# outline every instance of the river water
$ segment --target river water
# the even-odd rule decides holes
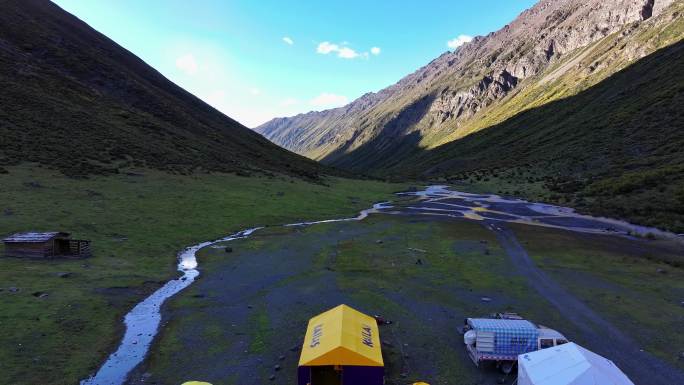
[[[116,351],[112,353],[96,373],[90,377],[80,382],[81,385],[118,385],[123,384],[131,371],[143,361],[158,331],[161,320],[161,307],[165,301],[193,283],[200,274],[196,254],[200,249],[217,244],[247,237],[263,227],[257,227],[244,230],[229,236],[217,240],[200,243],[189,247],[178,254],[178,271],[182,273],[179,278],[171,280],[135,306],[124,318],[126,331]],[[362,220],[371,213],[390,208],[386,203],[377,203],[371,209],[363,210],[355,217],[296,223],[288,224],[283,226],[306,226],[323,223]]]
[[[429,186],[425,190],[397,194],[414,196],[420,200],[414,204],[396,209],[387,203],[377,203],[372,208],[361,211],[357,217],[285,224],[286,227],[297,226],[307,226],[324,223],[362,220],[372,213],[434,215],[481,221],[522,223],[530,225],[558,228],[573,231],[627,236],[652,234],[659,237],[675,239],[681,242],[682,238],[674,234],[613,219],[593,217],[576,213],[574,209],[487,194],[472,194],[450,190],[445,186]],[[257,227],[244,230],[221,239],[201,243],[187,248],[180,253],[178,266],[181,276],[168,282],[133,308],[123,319],[126,329],[123,339],[117,348],[94,375],[82,381],[81,385],[122,385],[131,371],[143,361],[158,331],[161,320],[161,307],[165,301],[193,283],[199,275],[196,252],[202,248],[234,240],[248,237],[262,227]]]

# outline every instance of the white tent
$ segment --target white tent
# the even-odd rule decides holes
[[[613,362],[574,343],[565,344],[519,355],[518,360],[518,385],[634,385],[629,379]]]

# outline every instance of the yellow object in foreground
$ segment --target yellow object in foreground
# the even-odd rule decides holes
[[[378,327],[375,319],[345,305],[340,305],[313,318],[309,322],[298,366],[348,365],[359,366],[384,366],[381,350]]]
[[[422,382],[417,382],[415,383],[411,384],[413,385],[429,385],[428,383]]]
[[[181,385],[213,385],[207,382],[193,381],[188,381],[190,382],[185,382]]]

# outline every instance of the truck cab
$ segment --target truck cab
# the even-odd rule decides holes
[[[563,344],[568,343],[567,338],[557,331],[541,325],[538,326],[539,333],[537,346],[537,350],[558,346]]]

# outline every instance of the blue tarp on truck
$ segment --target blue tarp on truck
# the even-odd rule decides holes
[[[537,341],[539,334],[537,327],[531,322],[524,320],[488,319],[469,318],[468,323],[472,329],[477,333],[477,343],[474,347],[478,354],[497,356],[515,356],[537,350]]]

